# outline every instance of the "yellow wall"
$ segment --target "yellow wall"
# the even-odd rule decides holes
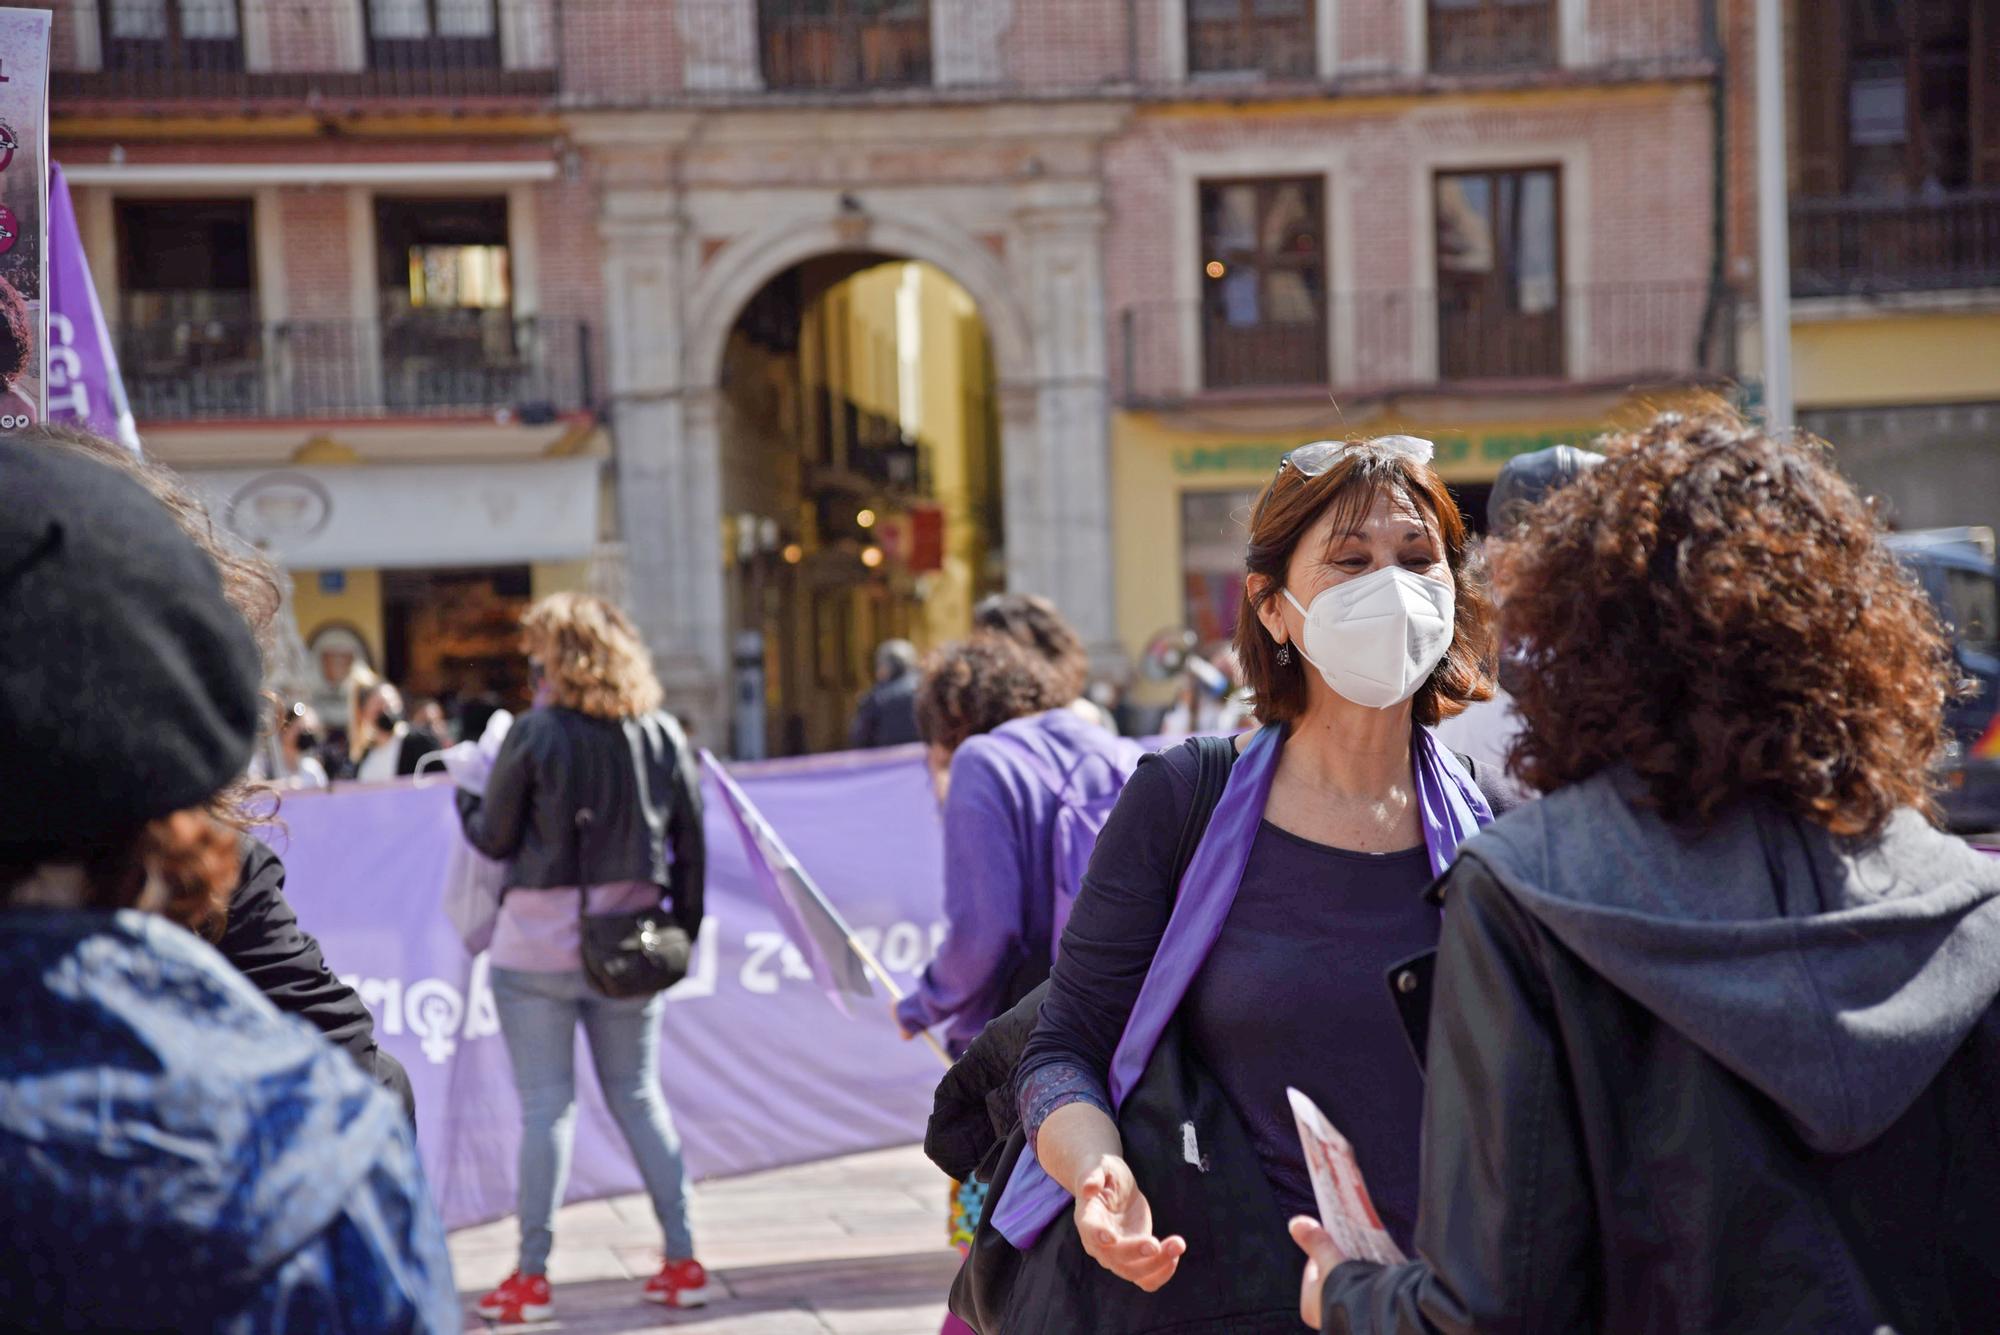
[[[373,665],[379,672],[383,659],[383,622],[380,572],[372,569],[347,569],[345,591],[334,596],[321,592],[318,571],[293,571],[294,606],[301,636],[309,646],[313,636],[324,624],[340,621],[355,629],[367,644]]]
[[[1112,420],[1114,558],[1119,637],[1127,651],[1136,655],[1156,632],[1182,625],[1185,618],[1182,517],[1182,495],[1202,491],[1259,490],[1271,480],[1285,451],[1314,437],[1310,433],[1219,429],[1184,430],[1152,413],[1120,412]],[[1561,443],[1588,444],[1613,420],[1628,421],[1672,400],[1660,395],[1650,405],[1622,404],[1612,413],[1587,419],[1544,419],[1444,428],[1390,418],[1367,422],[1366,433],[1376,435],[1406,431],[1432,438],[1437,447],[1436,464],[1446,482],[1489,483],[1509,457]]]
[[[537,600],[558,592],[587,592],[589,588],[590,563],[587,559],[567,562],[538,563],[531,566],[531,596]]]
[[[1915,313],[1806,323],[1794,320],[1793,343],[1795,398],[1801,407],[1881,406],[1909,403],[1982,402],[2000,399],[2000,314]]]

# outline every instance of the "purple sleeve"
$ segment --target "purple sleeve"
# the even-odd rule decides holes
[[[1049,1114],[1069,1102],[1088,1101],[1110,1112],[1107,1086],[1110,1064],[1173,908],[1175,889],[1170,883],[1183,821],[1192,802],[1193,750],[1179,748],[1139,765],[1100,834],[1079,898],[1068,922],[1039,1019],[1016,1071],[1016,1097],[1023,1124],[1031,1138]]]
[[[1009,786],[1000,763],[977,738],[963,746],[953,761],[944,818],[946,938],[914,989],[897,1010],[905,1031],[927,1028],[950,1019],[971,1004],[987,998],[1003,973],[1019,959],[1026,887],[1022,834],[1031,814],[1021,811],[1021,798]]]

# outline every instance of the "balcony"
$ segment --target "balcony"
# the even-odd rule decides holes
[[[931,26],[928,5],[904,3],[888,13],[873,14],[845,6],[761,5],[762,64],[766,87],[783,91],[838,91],[923,86],[932,81]]]
[[[1262,17],[1254,15],[1221,19],[1188,19],[1187,62],[1191,77],[1195,80],[1261,78],[1284,80],[1313,79],[1317,73],[1317,49],[1309,15],[1282,15]]]
[[[1323,324],[1227,326],[1195,303],[1147,303],[1120,311],[1113,339],[1116,394],[1130,408],[1169,407],[1195,400],[1378,395],[1447,389],[1500,391],[1671,384],[1719,377],[1727,371],[1721,323],[1713,318],[1706,284],[1577,286],[1551,294],[1532,311],[1505,309],[1462,293],[1410,290],[1351,293],[1332,298]]]
[[[457,110],[489,101],[509,103],[550,100],[558,93],[558,0],[180,0],[58,0],[52,97],[65,112],[98,105],[171,101],[217,104],[308,103],[320,106],[410,100],[450,103]]]
[[[278,323],[178,320],[124,326],[116,337],[123,376],[136,418],[157,423],[307,419],[508,417],[536,424],[595,406],[591,329],[575,322],[513,318],[504,312],[466,311],[386,319],[378,323],[288,322]]]
[[[1432,0],[1428,14],[1430,69],[1442,74],[1519,70],[1554,66],[1557,56],[1554,0],[1537,3],[1508,3],[1467,6],[1439,4]]]
[[[1791,212],[1792,290],[1796,298],[1884,295],[2000,286],[2000,190],[1980,190],[1930,199],[1821,199],[1794,202]]]

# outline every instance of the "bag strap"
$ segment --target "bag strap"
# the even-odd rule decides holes
[[[1197,763],[1193,798],[1183,824],[1174,862],[1170,889],[1175,896],[1206,830],[1226,786],[1230,769],[1235,759],[1235,741],[1228,737],[1202,736],[1193,739]]]
[[[587,911],[590,884],[585,869],[585,849],[587,832],[594,823],[595,813],[590,807],[579,807],[573,817],[573,824],[579,885],[578,917],[580,922],[588,916]]]

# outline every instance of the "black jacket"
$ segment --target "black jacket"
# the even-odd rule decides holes
[[[1445,883],[1446,908],[1429,1042],[1417,1262],[1394,1268],[1352,1262],[1335,1269],[1324,1290],[1324,1330],[1335,1332],[1858,1332],[2000,1331],[2000,866],[1902,812],[1879,841],[1855,845],[1765,806],[1747,804],[1700,833],[1674,828],[1635,804],[1631,781],[1603,775],[1524,809],[1469,843]]]
[[[283,892],[285,869],[277,854],[263,842],[243,837],[240,880],[229,904],[225,928],[216,945],[221,954],[281,1011],[302,1017],[353,1058],[362,1070],[398,1097],[414,1120],[414,1096],[406,1073],[396,1058],[378,1048],[371,1015],[355,991],[331,972],[315,939],[301,928]]]
[[[919,677],[914,671],[876,685],[861,700],[850,729],[850,742],[857,749],[884,747],[914,743],[922,739],[916,717],[915,701]]]
[[[458,803],[468,841],[486,856],[508,863],[508,889],[565,888],[625,881],[651,882],[671,892],[675,922],[694,937],[704,911],[705,847],[698,771],[694,756],[678,725],[665,713],[615,720],[598,719],[559,706],[529,711],[513,724],[495,761],[483,798],[460,789]],[[586,832],[578,827],[578,812],[591,812]]]

